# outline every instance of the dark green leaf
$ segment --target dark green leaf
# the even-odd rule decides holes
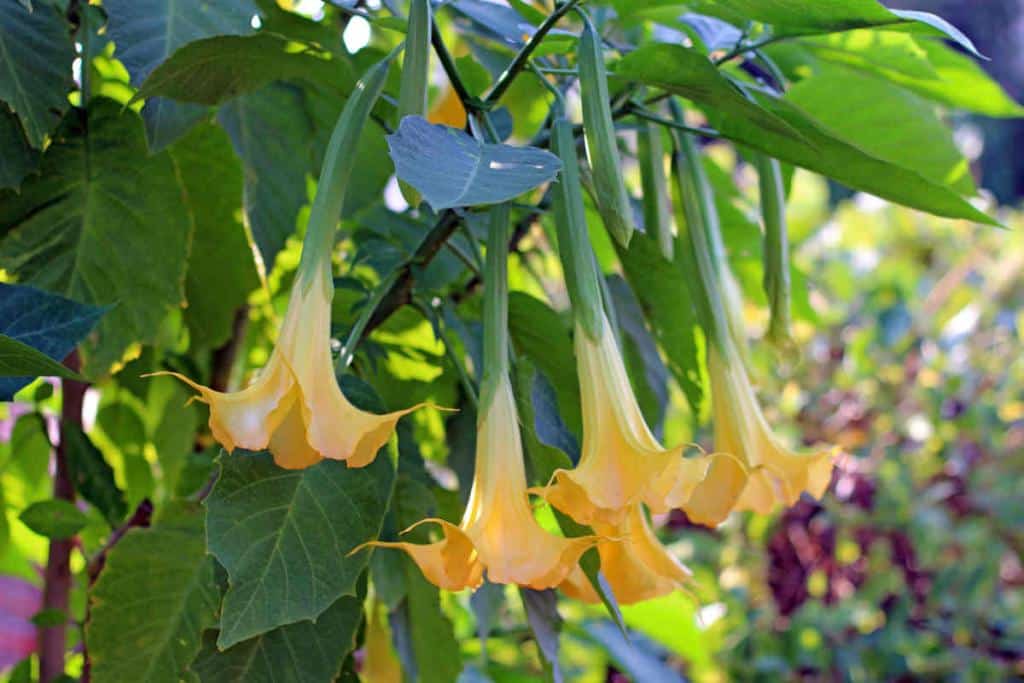
[[[94,97],[87,115],[78,110],[71,112],[43,157],[40,175],[28,178],[19,194],[0,192],[0,265],[26,282],[89,304],[117,304],[98,324],[98,336],[85,344],[85,374],[96,377],[121,360],[129,344],[151,341],[169,311],[181,305],[190,223],[182,205],[182,193],[171,159],[165,154],[147,155],[140,117],[110,99]]]
[[[76,344],[86,336],[104,313],[106,309],[80,303],[30,287],[0,283],[0,333],[40,351],[56,361],[63,360]],[[30,381],[29,377],[0,379],[0,401],[10,400],[14,393]]]
[[[564,678],[559,661],[559,637],[563,621],[557,610],[557,593],[552,589],[541,591],[520,587],[520,593],[530,628],[534,636],[546,674],[556,683],[560,683]]]
[[[0,107],[0,189],[12,188],[17,189],[27,174],[35,169],[38,163],[39,153],[29,145],[17,116],[5,107]]]
[[[462,669],[462,665],[458,642],[455,638],[451,622],[442,610],[438,589],[426,580],[415,563],[407,557],[402,557],[406,570],[407,596],[405,604],[399,609],[405,613],[407,630],[404,635],[411,641],[411,650],[414,657],[416,677],[409,680],[417,680],[421,683],[450,683],[456,679]]]
[[[407,115],[401,122],[397,132],[387,137],[389,148],[398,176],[418,190],[436,212],[446,208],[499,203],[513,198],[554,178],[561,166],[558,158],[546,151],[532,147],[480,143],[463,131],[445,126],[431,124],[421,117]]]
[[[73,536],[86,526],[88,519],[85,514],[69,501],[61,499],[53,499],[34,503],[22,511],[19,518],[30,530],[42,536],[55,540],[67,539]]]
[[[128,511],[123,492],[118,487],[114,478],[114,473],[102,454],[80,427],[72,422],[67,422],[62,427],[62,438],[66,440],[65,451],[70,476],[78,492],[101,512],[111,526],[115,526],[123,520]]]
[[[139,87],[153,70],[182,46],[193,41],[217,35],[236,35],[250,33],[252,19],[257,13],[256,7],[248,0],[212,3],[207,0],[107,0],[103,5],[108,15],[108,33],[116,45],[116,56],[127,68],[134,86]],[[153,149],[160,150],[182,135],[203,116],[205,110],[198,106],[156,98],[147,102],[143,110],[148,140]]]
[[[193,222],[193,236],[185,285],[187,304],[184,314],[192,347],[215,348],[230,338],[235,311],[245,303],[249,294],[260,285],[250,246],[238,214],[243,192],[243,179],[240,165],[223,130],[210,124],[201,124],[169,149],[186,192],[187,206]]]
[[[13,0],[0,0],[0,97],[19,118],[27,138],[32,147],[41,148],[46,137],[58,123],[69,105],[67,94],[73,86],[71,67],[74,51],[67,22],[57,9],[48,4],[43,4],[31,10]]]
[[[221,107],[218,119],[231,138],[234,148],[244,165],[244,183],[243,208],[266,273],[270,274],[277,256],[288,236],[295,232],[298,211],[307,202],[305,177],[309,166],[309,144],[313,135],[303,94],[299,88],[284,83],[273,83],[251,94],[242,96]]]
[[[77,373],[34,348],[22,342],[0,333],[0,378],[19,378],[27,376],[56,376],[74,379],[81,379]]]
[[[332,683],[341,671],[344,660],[354,647],[357,631],[362,619],[362,604],[356,597],[343,597],[336,601],[314,621],[302,621],[285,626],[241,642],[223,651],[219,650],[216,632],[209,631],[204,635],[202,650],[191,668],[203,683]]]
[[[214,625],[219,596],[212,559],[206,555],[203,531],[203,511],[197,504],[179,503],[165,510],[151,528],[130,530],[111,550],[98,580],[90,592],[91,606],[86,635],[90,655],[92,680],[98,683],[120,683],[124,681],[145,681],[149,683],[178,683],[199,650],[202,631]]]
[[[793,143],[791,139],[761,128],[744,119],[712,113],[708,114],[712,124],[726,136],[775,157],[830,177],[854,189],[861,190],[888,200],[937,215],[954,218],[962,218],[997,226],[996,221],[979,210],[951,189],[931,181],[914,171],[889,163],[867,153],[856,145],[859,141],[846,141],[834,136],[821,124],[793,103],[759,91],[751,91],[752,96],[762,105],[798,128],[814,149]]]
[[[225,648],[283,625],[316,618],[344,595],[355,595],[355,581],[366,566],[369,554],[366,550],[350,557],[348,553],[360,543],[377,539],[393,488],[394,472],[388,457],[380,456],[368,467],[350,470],[344,462],[328,460],[300,472],[278,469],[268,454],[237,453],[222,458],[220,478],[206,503],[208,507],[207,534],[210,551],[227,570],[231,584],[224,600],[218,646]]]
[[[635,240],[627,250],[619,249],[619,255],[625,275],[656,338],[667,359],[670,371],[683,391],[695,415],[699,413],[704,394],[701,378],[699,349],[696,334],[697,322],[687,283],[692,275],[684,271],[681,258],[670,262],[663,257],[653,236],[644,235]]]
[[[301,51],[295,49],[296,44],[279,35],[268,33],[261,33],[249,36],[222,35],[195,41],[183,46],[148,75],[135,99],[161,96],[204,105],[218,105],[242,94],[252,92],[274,80],[302,80],[346,94],[355,86],[355,79],[348,64],[330,53],[307,46]]]
[[[775,135],[788,138],[792,144],[811,150],[807,145],[801,131],[779,116],[751,101],[703,55],[696,51],[679,45],[657,43],[640,47],[619,61],[614,72],[615,76],[663,89],[725,114],[736,117]]]

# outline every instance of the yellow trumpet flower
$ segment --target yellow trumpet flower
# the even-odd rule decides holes
[[[478,427],[475,474],[469,500],[461,523],[457,526],[440,519],[425,519],[413,526],[429,522],[440,524],[444,539],[425,545],[401,542],[372,542],[365,545],[397,548],[407,552],[418,565],[427,579],[442,589],[453,591],[476,587],[482,582],[484,570],[490,582],[516,584],[537,589],[552,588],[562,583],[578,563],[580,556],[598,541],[594,536],[566,538],[548,533],[535,520],[528,498],[522,446],[512,388],[506,374],[495,382],[492,394]]]
[[[708,344],[708,367],[712,392],[715,450],[736,457],[716,459],[704,480],[683,507],[693,522],[713,526],[724,520],[731,510],[751,510],[762,514],[772,512],[778,505],[791,506],[804,491],[819,499],[829,484],[833,462],[837,449],[832,448],[804,454],[789,450],[780,444],[763,415],[751,385],[743,362],[738,356],[727,359],[715,344]],[[732,344],[730,339],[723,345],[731,350]]]
[[[683,446],[666,449],[654,437],[644,419],[629,381],[618,345],[607,317],[602,312],[597,339],[593,339],[578,320],[575,331],[575,347],[581,394],[583,425],[583,440],[581,457],[575,469],[555,471],[551,483],[542,493],[549,502],[582,524],[619,524],[628,511],[643,501],[655,513],[662,513],[684,504],[708,472],[711,456],[683,458]]]
[[[392,642],[391,633],[387,620],[387,610],[383,604],[373,602],[368,609],[369,613],[367,620],[364,648],[364,655],[358,678],[363,683],[402,683],[403,679],[402,668]]]
[[[333,288],[328,264],[319,264],[308,278],[301,273],[296,279],[277,343],[268,362],[251,385],[242,391],[225,393],[205,387],[178,373],[165,372],[188,384],[200,394],[195,399],[210,405],[209,424],[214,437],[229,453],[238,447],[250,450],[270,449],[278,466],[288,469],[302,469],[313,465],[325,458],[345,461],[350,467],[363,467],[372,462],[377,452],[389,439],[399,418],[419,406],[382,415],[365,412],[353,406],[342,393],[335,379],[330,350],[330,322]]]
[[[690,570],[673,557],[657,538],[652,530],[640,504],[631,507],[620,525],[595,524],[594,529],[599,535],[611,539],[598,545],[602,571],[616,599],[619,604],[630,604],[663,596],[680,588],[692,575]],[[560,587],[564,594],[588,603],[600,602],[599,596],[582,570],[578,567]]]

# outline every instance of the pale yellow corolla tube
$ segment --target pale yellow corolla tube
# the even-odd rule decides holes
[[[602,572],[618,604],[631,604],[663,596],[682,588],[693,576],[688,568],[671,555],[654,534],[641,505],[637,504],[631,507],[621,523],[616,525],[594,524],[596,534],[609,539],[598,546]],[[590,603],[600,603],[600,597],[583,571],[577,567],[559,588],[565,595]]]
[[[654,513],[663,513],[685,503],[707,474],[713,456],[683,457],[684,446],[665,449],[651,432],[643,416],[629,380],[613,329],[603,312],[596,338],[590,335],[578,319],[575,330],[575,347],[582,405],[583,437],[581,457],[575,469],[555,471],[549,486],[539,491],[550,503],[582,524],[617,524],[640,503],[645,503]]]
[[[488,580],[494,583],[513,584],[539,589],[557,587],[573,571],[583,553],[598,542],[595,536],[567,538],[550,533],[542,528],[535,519],[528,496],[522,445],[513,393],[506,374],[496,381],[487,406],[478,424],[475,472],[470,496],[462,519],[458,527],[441,519],[426,519],[416,524],[433,523],[440,525],[443,539],[426,545],[402,542],[370,542],[369,546],[397,548],[407,552],[420,568],[427,579],[440,588],[451,591],[477,587],[482,582],[485,570]]]

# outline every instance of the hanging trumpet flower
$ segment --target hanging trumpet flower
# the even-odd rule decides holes
[[[598,278],[584,218],[574,140],[568,120],[561,118],[554,124],[552,141],[563,162],[563,177],[556,189],[555,211],[560,249],[575,318],[575,345],[582,403],[583,441],[580,461],[573,470],[558,470],[544,493],[548,501],[581,523],[617,524],[641,502],[660,513],[683,504],[707,473],[710,461],[707,457],[684,459],[681,447],[667,449],[660,445],[646,424],[630,384],[614,332],[604,312]]]
[[[415,408],[378,416],[355,408],[344,396],[335,379],[330,350],[330,322],[333,287],[330,256],[336,224],[353,166],[358,135],[383,87],[389,66],[389,58],[370,69],[349,99],[332,134],[307,228],[302,256],[279,337],[269,361],[252,384],[240,392],[227,393],[215,391],[176,373],[156,373],[176,376],[200,393],[197,399],[210,405],[210,427],[214,437],[229,453],[237,447],[252,450],[269,449],[278,465],[289,470],[310,467],[325,458],[345,461],[350,467],[362,467],[373,461],[378,450],[388,441],[398,419]]]
[[[488,580],[495,583],[511,583],[538,589],[558,586],[577,565],[581,555],[598,541],[592,536],[566,538],[548,533],[536,522],[529,500],[518,417],[508,371],[507,288],[507,206],[492,210],[487,260],[484,321],[485,351],[474,477],[468,504],[459,526],[437,519],[424,520],[417,524],[434,523],[440,525],[444,539],[427,545],[399,542],[371,542],[370,546],[398,548],[408,553],[431,582],[443,589],[454,591],[479,586],[486,570]]]
[[[717,459],[712,464],[706,477],[683,508],[695,522],[710,525],[719,524],[734,509],[768,513],[780,505],[793,505],[804,491],[818,498],[823,495],[829,483],[835,451],[827,449],[805,454],[793,452],[783,447],[772,432],[757,402],[739,346],[740,341],[730,328],[731,313],[728,309],[736,304],[721,291],[722,274],[729,268],[721,249],[715,249],[714,241],[720,238],[709,187],[697,148],[689,135],[678,135],[674,167],[681,205],[685,215],[685,242],[679,249],[687,255],[691,269],[696,274],[694,291],[698,313],[707,336],[708,370],[711,384],[715,450],[734,457]]]
[[[394,647],[388,621],[387,609],[385,605],[374,600],[368,604],[363,659],[359,674],[359,680],[363,683],[402,683],[403,679],[402,667]]]
[[[690,570],[673,557],[655,535],[640,504],[631,507],[621,523],[616,525],[594,524],[595,532],[608,539],[598,546],[602,572],[619,604],[631,604],[663,596],[681,588],[692,576]],[[590,603],[597,603],[602,600],[581,568],[576,568],[559,589],[568,596]]]

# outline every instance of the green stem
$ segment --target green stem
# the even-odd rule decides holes
[[[439,30],[434,30],[431,34],[431,44],[455,92],[462,102],[464,108],[469,112],[480,111],[481,107],[478,99],[472,96],[465,87],[453,58],[444,42]],[[431,22],[437,25],[432,15]]]
[[[363,336],[370,319],[374,316],[384,298],[390,291],[398,277],[399,272],[397,269],[392,272],[378,284],[351,330],[335,364],[336,370],[344,370],[350,365],[354,357],[356,348]]]
[[[791,312],[791,292],[788,237],[785,213],[785,190],[779,161],[766,155],[756,154],[754,158],[758,173],[762,216],[765,228],[763,253],[764,265],[763,287],[770,304],[770,320],[768,338],[774,343],[785,345],[790,342]]]
[[[579,0],[568,0],[557,6],[553,13],[546,18],[523,48],[518,52],[504,72],[499,77],[493,88],[483,100],[484,107],[489,109],[498,102],[518,75],[527,64],[531,56],[549,32],[562,17],[576,6]]]
[[[509,368],[508,295],[508,269],[509,210],[506,204],[498,204],[490,209],[484,284],[483,319],[483,368],[481,386],[481,407],[486,411],[490,396],[497,382],[508,374]]]
[[[777,36],[768,37],[758,41],[744,45],[738,45],[724,55],[714,60],[714,65],[719,66],[732,59],[752,51],[758,50],[766,46],[785,39],[790,36]]]
[[[360,81],[353,94],[349,97],[332,133],[326,152],[307,226],[298,273],[300,278],[310,278],[318,267],[330,269],[330,256],[333,248],[336,227],[340,217],[348,183],[356,160],[356,149],[361,132],[384,86],[392,57],[391,55],[370,68]]]
[[[621,111],[622,115],[631,114],[642,120],[659,124],[666,127],[685,132],[712,138],[718,138],[722,137],[719,132],[711,128],[690,126],[681,121],[671,119],[663,117],[643,107],[628,102],[621,110],[616,110],[615,115]]]

